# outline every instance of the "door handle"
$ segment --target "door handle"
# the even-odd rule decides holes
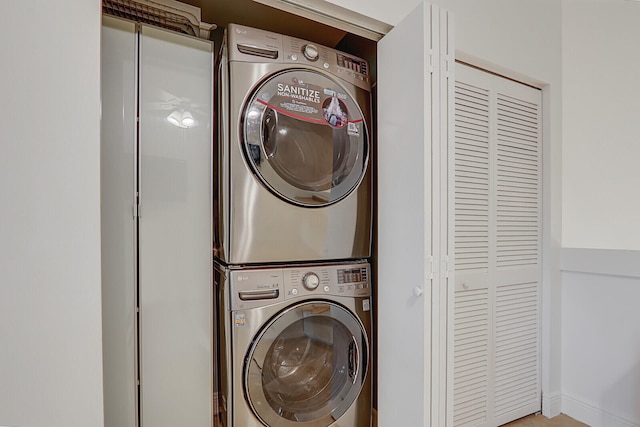
[[[359,352],[357,343],[356,338],[352,336],[351,342],[348,347],[348,374],[351,379],[352,383],[356,384],[355,383],[357,379],[358,370],[359,366]]]

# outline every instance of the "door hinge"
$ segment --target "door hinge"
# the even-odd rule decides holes
[[[444,278],[449,278],[449,258],[448,256],[444,256],[442,262],[442,270],[444,274]]]
[[[426,69],[426,73],[427,73],[426,77],[431,77],[431,76],[434,72],[434,67],[433,62],[434,60],[432,51],[428,51],[430,52],[426,55],[426,65],[425,63]]]
[[[141,211],[139,194],[140,193],[136,192],[135,197],[135,199],[133,207],[133,214],[134,218],[139,218],[141,215]]]
[[[425,278],[428,280],[432,280],[434,275],[433,268],[433,256],[429,256],[425,257]]]

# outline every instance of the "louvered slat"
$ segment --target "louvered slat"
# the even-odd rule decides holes
[[[489,96],[487,90],[457,82],[455,100],[455,127],[456,131],[455,144],[455,243],[456,269],[470,271],[488,269],[489,235],[489,128]]]
[[[498,286],[496,294],[496,315],[495,336],[496,340],[495,355],[495,415],[500,416],[519,407],[524,407],[537,401],[539,388],[538,377],[538,346],[539,324],[538,310],[539,290],[538,283],[532,282]]]
[[[489,304],[487,289],[456,292],[454,306],[455,313],[454,326],[454,364],[455,368],[454,377],[454,426],[476,426],[486,422],[487,404],[488,348],[488,330],[489,326],[488,311]]]
[[[539,259],[540,189],[539,146],[538,106],[509,96],[497,93],[498,110],[497,121],[496,171],[497,213],[497,268],[510,268],[537,264]]]

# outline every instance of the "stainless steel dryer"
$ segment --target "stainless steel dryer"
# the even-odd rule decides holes
[[[295,38],[232,24],[228,26],[219,69],[220,132],[217,150],[217,177],[214,251],[216,258],[227,264],[247,264],[368,258],[370,254],[372,198],[371,191],[370,96],[369,66],[365,60]]]
[[[371,333],[369,263],[346,263],[327,265],[309,265],[252,269],[228,268],[217,263],[215,273],[216,294],[219,299],[219,388],[222,427],[280,426],[285,427],[369,427],[371,422]]]

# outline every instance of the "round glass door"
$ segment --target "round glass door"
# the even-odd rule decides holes
[[[368,135],[363,115],[358,105],[341,85],[329,77],[318,72],[306,70],[288,70],[269,77],[254,92],[243,112],[242,134],[245,154],[256,175],[264,185],[281,198],[293,204],[309,207],[325,206],[343,199],[358,185],[364,175],[368,160]]]
[[[359,395],[366,375],[368,356],[368,341],[361,324],[350,312],[341,306],[330,302],[307,302],[286,309],[269,322],[256,337],[245,359],[244,374],[246,397],[256,416],[267,426],[295,426],[303,422],[305,426],[324,427],[331,425],[345,413]]]

